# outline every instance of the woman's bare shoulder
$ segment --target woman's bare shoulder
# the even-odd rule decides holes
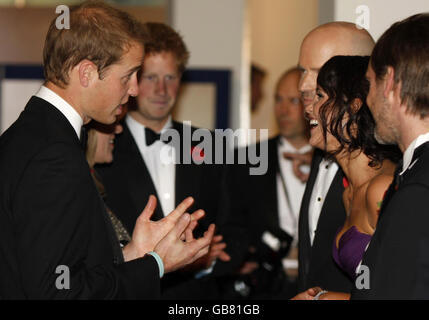
[[[374,228],[378,217],[378,216],[384,196],[389,186],[393,180],[393,175],[389,174],[381,173],[370,180],[367,187],[366,194],[366,206],[369,213],[369,219],[370,223]]]

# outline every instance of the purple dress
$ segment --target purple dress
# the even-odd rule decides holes
[[[359,232],[355,226],[352,226],[343,234],[339,240],[338,249],[336,245],[336,236],[333,245],[333,257],[335,261],[339,266],[343,270],[353,279],[357,278],[356,277],[356,268],[360,263],[362,259],[367,246],[371,239],[370,235]],[[337,235],[338,234],[342,228],[337,231]]]

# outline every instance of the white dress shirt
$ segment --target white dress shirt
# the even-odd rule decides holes
[[[79,139],[80,138],[80,134],[83,123],[83,119],[75,109],[67,102],[53,91],[48,88],[42,85],[39,91],[34,95],[48,102],[58,109],[66,118],[72,126],[76,133]]]
[[[290,206],[288,204],[284,190],[282,179],[279,174],[277,177],[277,199],[280,227],[294,238],[294,244],[296,244],[298,239],[298,220],[300,207],[302,198],[305,188],[305,184],[298,179],[293,172],[292,161],[284,158],[283,155],[284,152],[298,153],[302,154],[311,150],[311,146],[308,144],[298,149],[288,142],[284,137],[280,137],[278,147],[278,161],[280,169],[290,202]],[[304,172],[308,172],[310,168],[309,166],[302,166],[301,169]]]
[[[298,270],[298,261],[296,253],[299,234],[298,233],[298,223],[300,207],[306,184],[300,181],[293,172],[293,168],[292,161],[284,158],[283,155],[284,152],[298,153],[302,154],[311,150],[311,146],[308,144],[298,149],[293,146],[288,140],[280,136],[277,150],[278,152],[278,160],[281,177],[278,173],[276,177],[277,191],[277,202],[280,227],[286,232],[293,237],[290,254],[282,260],[283,267],[287,270]],[[307,165],[301,167],[301,170],[305,173],[309,172],[310,167]],[[287,200],[284,188],[285,188],[289,199],[289,203]]]
[[[158,195],[160,204],[165,216],[175,209],[175,164],[161,161],[160,156],[162,148],[170,148],[174,159],[175,155],[175,149],[158,140],[149,146],[146,145],[145,130],[145,126],[138,122],[129,115],[127,115],[125,120],[143,158]],[[162,130],[161,133],[172,127],[171,115]]]
[[[330,187],[335,176],[338,170],[338,165],[333,161],[323,159],[320,164],[318,172],[311,196],[308,211],[309,231],[311,246],[313,242],[318,222],[324,202]]]
[[[429,141],[429,132],[419,136],[408,146],[403,155],[403,169],[400,175],[402,175],[408,168],[414,164],[415,163],[411,163],[412,158],[414,153],[414,150],[423,144]]]

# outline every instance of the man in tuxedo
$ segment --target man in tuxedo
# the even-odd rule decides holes
[[[137,95],[136,73],[140,68],[143,57],[143,43],[146,37],[141,25],[126,13],[99,2],[86,2],[70,10],[70,29],[58,29],[54,18],[49,28],[43,53],[45,77],[46,81],[36,95],[32,97],[18,119],[0,138],[0,174],[2,178],[0,193],[0,297],[8,299],[69,299],[158,298],[160,291],[159,283],[163,273],[175,270],[206,254],[214,232],[212,225],[205,237],[195,240],[191,232],[202,213],[183,214],[192,203],[192,199],[187,199],[165,219],[156,224],[150,221],[157,201],[152,197],[138,219],[132,241],[121,251],[102,201],[94,185],[79,139],[82,125],[93,119],[105,124],[112,124],[130,95]]]
[[[266,141],[261,142],[253,147],[262,150],[261,143],[267,144],[268,169],[264,175],[249,175],[249,168],[244,168],[244,178],[236,179],[241,182],[246,181],[239,190],[244,194],[244,214],[250,221],[250,241],[249,254],[240,271],[241,275],[249,275],[255,284],[251,296],[261,298],[280,297],[289,298],[296,294],[295,282],[293,270],[297,268],[298,215],[305,184],[294,175],[291,161],[283,157],[283,152],[304,153],[310,151],[311,147],[308,143],[308,126],[305,118],[298,88],[300,77],[300,70],[295,67],[284,72],[278,80],[274,94],[275,105],[274,110],[280,134]],[[290,277],[286,277],[283,269],[290,270]],[[266,280],[271,277],[271,281]]]
[[[429,259],[428,247],[429,243],[429,220],[427,212],[429,193],[429,54],[429,12],[412,16],[394,24],[381,36],[374,47],[367,73],[370,84],[370,90],[367,98],[367,102],[376,123],[375,135],[380,143],[398,145],[403,153],[403,160],[398,166],[394,180],[387,192],[383,201],[376,229],[362,262],[360,278],[352,293],[352,299],[429,299],[428,265]]]
[[[346,213],[342,201],[342,193],[344,189],[342,180],[343,175],[337,164],[325,159],[323,150],[315,149],[309,175],[299,174],[300,179],[308,179],[301,205],[299,220],[299,267],[298,288],[300,292],[314,286],[320,286],[327,290],[350,292],[352,283],[335,263],[332,257],[332,245],[337,229],[344,224]],[[314,136],[315,132],[312,128],[318,125],[317,121],[308,118],[314,102],[318,71],[327,60],[336,55],[369,55],[373,47],[373,39],[366,30],[357,28],[355,24],[343,22],[332,22],[318,27],[311,31],[304,39],[300,48],[299,65],[301,72],[301,78],[299,87],[307,118],[310,124],[310,144],[320,138]],[[307,157],[290,153],[287,156],[292,158],[298,164]]]
[[[195,142],[189,143],[189,150],[183,148],[186,143],[186,139],[190,139],[196,128],[172,120],[172,112],[180,86],[181,77],[185,69],[189,57],[189,53],[180,35],[169,26],[159,23],[145,23],[151,40],[145,43],[145,56],[142,70],[138,74],[138,95],[134,98],[130,98],[129,111],[123,122],[123,133],[116,138],[113,164],[97,167],[106,189],[108,205],[121,221],[130,233],[135,229],[135,222],[149,195],[154,194],[160,201],[153,218],[157,220],[162,218],[186,197],[191,196],[195,199],[195,205],[205,210],[206,216],[201,227],[206,223],[215,222],[220,211],[224,210],[222,195],[224,191],[224,176],[223,165],[194,163],[195,156],[204,158],[204,150],[194,151],[198,148]],[[216,258],[227,261],[229,257],[223,250],[225,246],[220,235],[214,237],[209,254],[186,269],[164,278],[162,282],[163,291],[185,281],[193,279],[195,272],[210,268]],[[178,132],[181,145],[173,146],[161,140],[161,136],[173,131]],[[164,149],[167,153],[182,152],[179,163],[166,163],[161,158]],[[180,294],[179,298],[191,297],[190,289]],[[182,159],[192,154],[192,163],[187,163]],[[193,298],[201,298],[200,294]]]

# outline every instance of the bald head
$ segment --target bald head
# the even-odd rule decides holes
[[[346,22],[332,22],[317,27],[307,34],[303,41],[300,49],[299,66],[302,72],[302,75],[299,87],[303,97],[303,101],[305,106],[312,104],[316,87],[317,77],[318,72],[325,62],[334,56],[339,55],[370,55],[375,44],[373,39],[366,29],[358,29],[355,24]]]
[[[373,39],[367,30],[357,28],[355,24],[347,22],[329,22],[331,23],[324,24],[312,30],[304,39],[301,49],[301,54],[302,52],[303,46],[315,46],[330,49],[334,55],[370,55],[375,44]]]

